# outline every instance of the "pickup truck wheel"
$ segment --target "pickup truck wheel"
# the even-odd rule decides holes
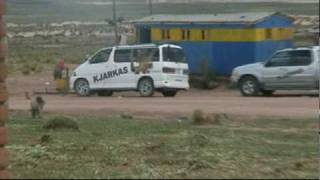
[[[144,78],[140,80],[138,84],[138,91],[139,91],[141,96],[144,97],[149,97],[153,96],[154,92],[154,87],[153,80],[150,78]]]
[[[261,90],[261,93],[265,96],[270,96],[276,91],[272,90]]]
[[[78,79],[75,84],[75,90],[78,95],[83,97],[88,96],[90,96],[91,93],[89,84],[87,80],[83,79]]]
[[[176,90],[172,90],[168,91],[163,91],[162,93],[164,97],[172,97],[176,96],[177,92]]]
[[[246,76],[248,77],[245,77],[240,80],[240,84],[239,85],[240,91],[243,96],[257,96],[259,92],[259,83],[256,78],[250,76]]]
[[[104,96],[109,97],[113,95],[113,91],[105,90],[101,90],[97,92],[98,96]]]

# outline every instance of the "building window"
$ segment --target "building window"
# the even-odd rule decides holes
[[[190,40],[190,30],[183,29],[182,32],[182,40]]]
[[[286,30],[285,28],[279,28],[278,31],[279,32],[278,36],[282,39],[288,39],[287,35]]]
[[[171,39],[170,34],[170,30],[168,28],[166,31],[166,36],[167,40],[170,40]]]
[[[186,40],[186,30],[182,30],[182,35],[181,33],[182,37],[182,40]]]
[[[162,30],[161,33],[161,38],[163,41],[166,37],[165,32],[166,34],[165,30]]]
[[[207,38],[207,31],[205,30],[201,30],[201,38],[202,40],[206,40]]]
[[[272,29],[266,29],[266,39],[272,39]]]
[[[162,40],[170,40],[171,39],[170,34],[170,30],[168,29],[163,29],[162,32]]]

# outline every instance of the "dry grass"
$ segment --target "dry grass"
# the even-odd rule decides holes
[[[70,117],[62,116],[56,116],[51,118],[44,123],[43,128],[49,130],[64,129],[68,129],[79,130],[79,126],[77,122],[71,118]]]
[[[318,152],[316,131],[309,128],[316,127],[317,120],[308,119],[263,119],[238,121],[219,119],[223,123],[218,126],[203,126],[203,129],[193,125],[192,121],[174,122],[149,121],[115,118],[75,117],[82,131],[61,130],[57,131],[48,131],[42,128],[43,122],[38,120],[29,119],[27,113],[13,113],[8,125],[10,132],[10,143],[8,147],[11,153],[11,163],[10,170],[16,178],[161,178],[291,178],[318,178],[318,162],[317,158]],[[55,117],[54,115],[47,114],[46,116]]]

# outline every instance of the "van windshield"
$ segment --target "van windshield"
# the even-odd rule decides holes
[[[183,50],[184,49],[170,47],[167,47],[163,48],[163,60],[166,62],[186,62],[186,59],[185,54]]]

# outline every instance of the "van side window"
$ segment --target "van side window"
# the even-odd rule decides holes
[[[154,48],[152,52],[152,61],[155,62],[159,62],[160,61],[160,57],[158,56],[160,56],[159,49],[158,48]]]
[[[118,63],[122,63],[131,62],[131,58],[132,50],[126,49],[118,49],[120,50],[116,50],[115,54],[115,58],[114,61]]]
[[[135,49],[133,55],[133,60],[136,62],[155,62],[159,61],[159,49],[157,48],[141,48],[139,49]]]
[[[102,50],[95,55],[89,62],[91,63],[89,64],[95,64],[107,62],[112,51],[112,49],[104,49],[106,50]]]
[[[183,50],[183,49],[178,48],[166,47],[164,48],[163,49],[163,60],[167,62],[185,62],[186,60],[185,54]]]

